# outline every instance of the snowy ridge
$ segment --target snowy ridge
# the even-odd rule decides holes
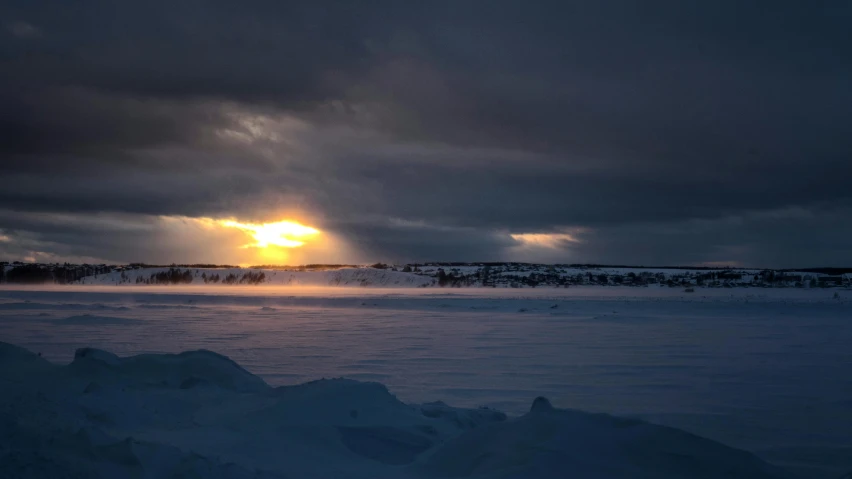
[[[0,342],[0,477],[173,478],[183,477],[224,478],[451,478],[558,478],[570,471],[573,478],[786,478],[791,476],[752,455],[678,430],[635,420],[554,408],[545,398],[536,399],[529,413],[515,419],[490,409],[456,409],[441,403],[405,405],[380,384],[338,379],[316,381],[295,386],[273,388],[226,357],[204,350],[171,355],[142,355],[122,358],[105,351],[89,348],[79,349],[71,365],[57,366],[22,348]]]
[[[379,263],[361,266],[347,265],[263,266],[246,268],[205,264],[162,267],[139,264],[121,265],[85,265],[24,263],[0,264],[0,284],[48,284],[121,285],[211,284],[246,285],[376,287],[504,287],[509,288],[586,286],[590,285],[609,286],[696,288],[747,287],[852,288],[852,268],[814,268],[801,271],[741,268],[637,267],[512,263],[437,263],[390,265]]]
[[[518,288],[535,287],[610,286],[695,288],[766,287],[810,288],[817,287],[852,287],[852,273],[834,274],[808,272],[743,269],[714,270],[681,268],[645,268],[568,266],[504,263],[500,264],[455,266],[449,265],[415,265],[368,267],[349,267],[329,269],[197,268],[190,267],[156,268],[124,268],[83,277],[75,283],[89,285],[205,284],[303,286],[386,287],[505,287]]]

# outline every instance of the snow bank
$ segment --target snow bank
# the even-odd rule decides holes
[[[239,392],[260,392],[270,389],[268,385],[258,377],[253,375],[225,356],[206,350],[189,351],[178,354],[144,354],[121,359],[109,352],[91,348],[77,349],[73,362],[68,367],[76,371],[85,371],[91,380],[118,382],[133,386],[152,385],[160,387],[189,389],[204,386],[211,386]]]
[[[545,398],[537,398],[529,413],[519,418],[474,429],[454,439],[438,450],[426,462],[423,467],[434,475],[444,477],[537,478],[563,478],[569,470],[571,478],[704,478],[717,477],[763,479],[786,477],[781,471],[764,463],[754,455],[674,429],[630,419],[553,408]]]
[[[70,365],[56,366],[24,349],[0,342],[0,438],[0,477],[57,478],[61,477],[212,478],[443,478],[448,477],[503,478],[571,477],[578,478],[727,478],[734,477],[771,479],[789,477],[750,454],[684,432],[639,421],[553,408],[545,398],[536,399],[529,414],[511,419],[492,409],[458,409],[439,402],[420,405],[403,404],[381,384],[339,379],[320,380],[295,386],[272,388],[228,358],[209,351],[192,351],[179,354],[120,357],[101,349],[79,349]]]
[[[28,350],[8,343],[0,342],[0,368],[2,368],[2,373],[0,373],[0,386],[5,381],[17,382],[28,379],[33,375],[38,375],[43,374],[52,369],[56,366],[46,360],[39,355]]]

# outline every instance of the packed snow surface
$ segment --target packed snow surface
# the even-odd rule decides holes
[[[703,477],[782,478],[785,474],[751,454],[679,431],[638,421],[553,408],[545,398],[536,399],[529,413],[516,419],[488,409],[455,409],[440,403],[407,406],[380,384],[337,379],[273,388],[224,356],[203,349],[174,355],[143,355],[121,358],[101,349],[80,348],[69,366],[56,366],[26,350],[0,342],[0,380],[4,386],[0,399],[0,476],[5,477],[175,477],[295,477],[314,478],[337,477],[564,477],[567,471],[580,478]]]
[[[836,478],[852,470],[852,325],[852,296],[849,291],[720,289],[689,293],[669,289],[573,288],[562,290],[367,290],[173,287],[77,287],[46,290],[0,290],[0,384],[0,477],[364,477],[377,478],[510,477],[649,478],[653,477]]]

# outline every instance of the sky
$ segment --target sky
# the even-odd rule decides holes
[[[155,0],[142,2],[11,0],[0,5],[0,261],[276,264],[444,261],[510,261],[652,265],[726,265],[768,267],[845,266],[852,264],[852,12],[847,1],[587,1],[255,2]],[[289,220],[319,231],[296,247],[259,247],[250,229],[225,226],[228,221],[250,226]]]

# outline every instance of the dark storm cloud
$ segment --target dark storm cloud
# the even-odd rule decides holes
[[[132,214],[99,214],[86,216],[50,213],[33,214],[0,209],[0,257],[12,259],[30,258],[37,261],[48,262],[60,261],[97,263],[152,262],[165,264],[176,263],[201,263],[215,261],[228,264],[234,257],[234,245],[244,243],[247,239],[237,230],[221,229],[211,231],[196,221],[184,218],[173,218],[167,221],[157,217]]]
[[[583,243],[564,247],[565,260],[637,262],[784,261],[787,255],[822,261],[852,261],[852,249],[833,243],[832,222],[806,218],[848,219],[852,172],[852,5],[845,2],[536,2],[430,2],[418,6],[400,2],[147,2],[143,3],[19,1],[0,6],[6,29],[0,33],[0,203],[7,211],[261,217],[280,209],[303,209],[371,255],[394,260],[434,258],[504,259],[517,245],[508,232],[558,232],[569,226],[589,228]],[[788,217],[769,223],[759,218],[792,208],[812,215]],[[832,255],[803,255],[801,246],[809,241]],[[718,230],[695,232],[696,220],[718,225]]]
[[[367,258],[383,261],[399,263],[410,261],[420,262],[437,261],[491,261],[506,260],[500,253],[506,249],[518,244],[507,235],[502,235],[474,228],[452,227],[444,227],[420,223],[412,223],[392,219],[392,220],[337,224],[335,230],[344,237]]]
[[[199,144],[204,140],[205,130],[225,122],[217,110],[203,105],[165,101],[154,98],[136,98],[73,87],[49,87],[22,92],[18,91],[0,93],[4,108],[0,116],[3,151],[7,162],[5,166],[24,170],[43,165],[48,165],[62,169],[100,168],[109,158],[111,163],[129,163],[134,166],[133,156],[127,153],[134,149],[158,145]]]
[[[617,225],[596,230],[582,236],[583,241],[574,253],[593,263],[598,262],[622,264],[669,265],[689,265],[709,263],[717,265],[794,268],[818,265],[833,265],[849,257],[849,245],[852,238],[852,205],[846,204],[839,207],[825,207],[819,211],[797,208],[746,213],[710,220],[687,220],[680,222]]]

